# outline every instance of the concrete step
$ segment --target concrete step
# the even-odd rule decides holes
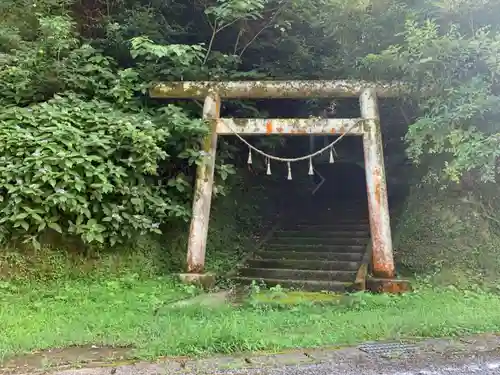
[[[369,228],[370,226],[370,220],[350,219],[341,219],[329,217],[325,218],[317,217],[307,220],[295,219],[289,219],[285,218],[282,222],[282,227],[286,228],[290,228],[316,226],[328,226],[332,228],[337,228],[341,226],[348,225],[346,226],[360,225]]]
[[[297,213],[299,214],[292,214],[288,217],[293,217],[296,221],[304,221],[314,223],[320,223],[322,222],[317,220],[318,218],[322,220],[334,220],[339,222],[344,221],[359,221],[357,220],[365,221],[369,221],[369,216],[367,212],[348,212],[348,213],[332,211],[326,212],[318,212],[311,214]]]
[[[249,268],[260,268],[283,269],[317,270],[322,270],[357,271],[360,266],[360,262],[352,261],[311,260],[269,259],[255,259],[248,261],[247,266]]]
[[[323,251],[317,252],[312,250],[310,251],[260,251],[255,254],[256,258],[271,260],[315,260],[336,261],[357,262],[361,261],[364,252],[339,252]]]
[[[318,211],[309,212],[305,211],[293,212],[286,213],[295,219],[302,220],[315,219],[319,217],[324,218],[328,218],[332,219],[334,218],[339,220],[346,219],[350,220],[355,219],[367,220],[369,217],[368,211],[356,210],[352,210],[348,211],[331,209],[332,210]]]
[[[343,217],[343,216],[350,217],[368,218],[368,209],[358,209],[360,208],[352,209],[333,208],[327,209],[328,208],[316,209],[308,210],[307,207],[301,207],[301,209],[297,211],[282,211],[283,213],[287,213],[293,215],[297,218],[313,218],[319,215],[320,216]]]
[[[335,244],[331,245],[317,244],[280,244],[273,243],[275,244],[266,244],[266,251],[299,252],[307,253],[310,252],[353,253],[359,252],[360,253],[364,253],[366,250],[366,244]]]
[[[308,205],[304,207],[306,211],[318,211],[336,208],[337,209],[345,210],[360,209],[368,209],[368,202],[341,202],[343,201],[334,202],[327,196],[316,196],[314,200],[309,200],[305,197],[295,197],[298,198],[302,198],[303,203],[307,203]]]
[[[313,231],[317,232],[322,231],[347,231],[351,230],[358,231],[364,231],[369,233],[370,229],[369,223],[362,223],[356,222],[358,223],[337,224],[333,223],[333,224],[326,223],[320,224],[298,224],[294,223],[286,225],[282,225],[281,230],[299,231]]]
[[[353,289],[352,283],[347,282],[325,281],[300,280],[267,279],[246,277],[236,277],[232,279],[235,283],[247,285],[251,284],[254,280],[258,282],[263,281],[267,287],[271,287],[279,285],[284,288],[289,289],[297,289],[314,292],[328,291],[333,292],[344,293]]]
[[[279,230],[274,233],[274,238],[285,237],[306,237],[327,238],[350,237],[360,237],[367,238],[369,234],[368,230],[362,231],[364,230],[322,230],[304,229],[302,230]]]
[[[272,279],[295,280],[304,280],[327,281],[354,282],[356,277],[357,271],[338,271],[291,269],[286,269],[254,268],[241,268],[239,274],[240,276],[254,278]]]
[[[268,240],[268,246],[272,247],[275,245],[335,245],[366,245],[368,242],[368,238],[364,237],[355,238],[351,237],[328,238],[306,237],[278,237]]]
[[[324,290],[342,292],[354,290],[354,283],[370,238],[370,228],[366,203],[355,206],[349,206],[343,203],[322,205],[322,202],[308,205],[304,202],[305,208],[301,211],[283,212],[281,226],[265,244],[265,249],[258,251],[253,259],[247,261],[246,265],[239,270],[239,275],[234,280],[241,283],[249,283],[262,280],[269,286],[280,285],[285,288],[319,291]]]
[[[368,210],[358,210],[360,209],[352,210],[340,210],[333,208],[329,210],[315,210],[311,212],[306,211],[292,212],[288,213],[296,218],[313,219],[317,217],[332,218],[332,217],[340,219],[344,218],[357,219],[368,219]]]

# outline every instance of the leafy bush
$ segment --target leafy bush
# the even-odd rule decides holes
[[[167,157],[162,147],[169,132],[157,126],[144,113],[127,114],[112,107],[109,103],[97,100],[84,101],[75,96],[64,96],[27,108],[13,107],[0,113],[0,142],[3,146],[0,155],[1,224],[4,233],[9,233],[20,227],[33,236],[47,228],[80,236],[86,242],[103,242],[108,239],[111,243],[130,237],[132,233],[151,231],[159,233],[159,224],[168,215],[175,211],[176,207],[165,190],[151,179],[157,172],[159,162]]]
[[[188,219],[191,184],[189,169],[200,161],[199,141],[208,129],[202,120],[190,118],[188,113],[175,106],[149,105],[137,95],[144,87],[140,72],[131,67],[119,69],[115,60],[81,41],[74,32],[71,18],[61,15],[35,18],[31,29],[37,37],[28,40],[15,28],[0,30],[4,53],[0,55],[0,145],[0,240],[7,240],[21,237],[37,246],[39,235],[48,229],[80,238],[86,243],[113,244],[124,241],[135,235],[148,232],[161,233],[160,224],[171,218]],[[142,56],[148,52],[146,47],[139,45],[135,55]],[[227,174],[231,169],[218,166],[219,173]],[[170,63],[183,65],[182,55],[177,63],[171,55]]]
[[[420,274],[432,276],[433,280],[442,283],[458,283],[474,281],[484,282],[489,285],[496,284],[499,276],[500,259],[498,250],[500,244],[499,221],[496,217],[500,203],[498,197],[498,187],[493,184],[484,184],[480,192],[482,197],[478,199],[474,194],[468,194],[459,190],[453,191],[426,187],[412,188],[405,207],[395,231],[394,242],[396,260],[407,270]]]
[[[429,166],[428,178],[433,181],[457,183],[472,176],[485,182],[494,182],[498,175],[499,148],[498,121],[500,117],[500,93],[498,87],[500,64],[497,57],[500,52],[500,28],[487,24],[480,15],[474,13],[477,5],[484,12],[495,13],[494,9],[498,9],[498,3],[486,1],[481,3],[464,1],[450,6],[449,15],[451,22],[443,19],[417,21],[413,19],[407,20],[405,30],[400,34],[403,39],[400,44],[394,44],[379,54],[369,55],[365,60],[371,68],[386,77],[399,77],[414,86],[420,109],[420,116],[409,128],[406,138],[408,145],[408,154],[413,162]],[[471,19],[462,20],[455,6],[471,13]],[[421,87],[425,87],[426,95],[422,95]]]

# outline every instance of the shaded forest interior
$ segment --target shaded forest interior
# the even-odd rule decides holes
[[[334,164],[329,163],[329,149],[313,158],[314,176],[308,175],[309,167],[309,160],[291,163],[292,180],[287,179],[288,170],[285,162],[271,161],[271,175],[266,175],[266,164],[264,156],[252,152],[252,165],[247,167],[248,149],[234,136],[224,136],[218,142],[226,142],[239,148],[235,164],[241,168],[249,168],[256,175],[252,182],[264,186],[263,194],[269,194],[275,201],[278,211],[287,212],[302,212],[307,208],[321,210],[337,207],[349,207],[349,202],[355,204],[361,201],[366,207],[366,179],[363,165],[364,159],[362,137],[346,135],[334,147]],[[250,118],[307,118],[311,116],[325,118],[352,118],[361,117],[358,98],[342,98],[333,100],[325,99],[309,99],[305,100],[283,99],[253,101],[223,102],[221,117]],[[388,196],[391,212],[396,212],[404,202],[408,193],[410,165],[407,161],[403,137],[408,128],[403,112],[399,111],[401,104],[399,100],[380,100],[379,105],[383,137]],[[334,141],[338,136],[327,135],[309,136],[248,136],[244,138],[253,145],[271,155],[286,158],[300,157],[319,150]],[[269,212],[270,217],[276,213]]]

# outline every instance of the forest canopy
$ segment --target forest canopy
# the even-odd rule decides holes
[[[195,165],[200,162],[200,140],[208,129],[199,118],[199,103],[160,103],[147,97],[147,87],[153,82],[183,80],[277,79],[329,79],[406,80],[414,89],[403,105],[416,112],[416,120],[409,119],[406,137],[407,154],[427,183],[449,184],[495,182],[498,173],[500,45],[499,24],[494,16],[500,13],[500,0],[447,0],[427,1],[405,0],[192,0],[3,0],[0,5],[0,174],[0,238],[5,241],[20,237],[38,247],[39,234],[48,229],[75,236],[87,243],[116,244],[138,233],[161,232],[161,223],[188,218]],[[225,178],[235,171],[231,164],[232,147],[221,145],[217,166],[217,191],[223,194]],[[245,103],[232,103],[245,111],[256,111]],[[422,96],[422,86],[431,93]]]

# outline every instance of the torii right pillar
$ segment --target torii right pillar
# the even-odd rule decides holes
[[[375,89],[367,89],[362,91],[360,98],[361,116],[365,121],[364,125],[363,142],[367,191],[372,247],[372,270],[373,278],[366,281],[368,289],[383,292],[401,292],[409,289],[409,283],[403,280],[395,280],[395,272],[390,221],[383,151],[383,147],[376,91]]]

